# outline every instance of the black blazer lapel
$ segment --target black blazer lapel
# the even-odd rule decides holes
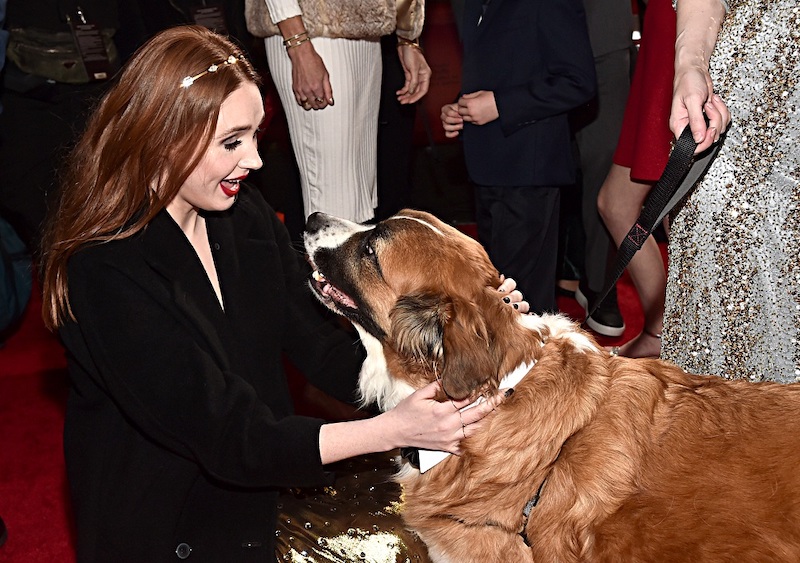
[[[164,209],[147,227],[143,235],[145,259],[153,270],[162,278],[172,296],[172,303],[178,309],[187,328],[198,333],[208,345],[207,351],[213,354],[222,367],[229,366],[229,360],[223,344],[218,336],[224,332],[227,321],[206,273],[192,246],[179,227]]]
[[[283,301],[274,302],[274,292],[281,291],[282,273],[271,269],[281,263],[276,243],[263,238],[265,225],[259,224],[259,219],[243,209],[232,217],[233,208],[227,212],[211,214],[207,217],[208,233],[218,273],[225,306],[225,316],[229,328],[223,338],[230,336],[234,341],[228,343],[228,349],[236,348],[256,334],[265,335],[275,329],[274,339],[283,331],[271,325],[270,319],[277,315],[283,315],[282,311],[287,304]],[[248,202],[237,202],[235,206],[242,206]]]

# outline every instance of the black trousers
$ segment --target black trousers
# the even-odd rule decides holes
[[[605,288],[607,276],[612,275],[608,264],[613,264],[616,246],[597,210],[597,200],[599,192],[611,167],[619,136],[629,90],[630,60],[630,50],[624,49],[611,52],[595,59],[598,84],[598,94],[595,100],[574,113],[579,128],[575,135],[578,148],[582,178],[582,224],[585,235],[585,246],[583,254],[583,270],[581,277],[585,277],[586,287],[597,294]]]
[[[559,220],[560,188],[556,186],[476,186],[476,213],[478,236],[498,270],[507,277],[512,277],[535,313],[557,312],[555,291],[559,237],[558,226]]]
[[[381,37],[383,72],[382,76],[377,147],[377,183],[378,205],[376,209],[376,220],[382,220],[387,218],[406,207],[411,207],[413,138],[417,104],[400,105],[395,93],[405,84],[405,75],[397,51],[397,40],[395,34]]]

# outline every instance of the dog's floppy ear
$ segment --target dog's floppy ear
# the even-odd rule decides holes
[[[462,399],[471,395],[473,391],[483,387],[488,380],[495,379],[498,367],[493,360],[491,349],[491,339],[486,321],[480,308],[473,302],[465,299],[457,298],[452,303],[453,313],[444,329],[444,366],[441,374],[443,390],[453,399]]]
[[[469,301],[431,292],[400,297],[390,315],[392,321],[391,336],[395,348],[401,357],[433,364],[441,379],[444,392],[453,399],[464,399],[496,374],[497,368],[492,360],[490,350],[490,339],[485,321],[478,307]]]
[[[452,305],[446,297],[440,294],[428,293],[401,296],[390,313],[391,327],[391,339],[398,354],[405,359],[432,364],[441,361],[443,354],[443,339],[444,327],[452,313]]]

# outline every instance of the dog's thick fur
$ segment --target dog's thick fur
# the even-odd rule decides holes
[[[387,409],[440,374],[445,392],[452,398],[474,397],[497,389],[502,376],[521,364],[535,359],[536,364],[477,434],[464,440],[462,456],[452,456],[424,474],[406,465],[398,475],[404,487],[404,519],[423,538],[434,561],[456,563],[699,561],[800,562],[800,386],[767,383],[759,384],[688,374],[668,362],[611,357],[585,331],[561,316],[520,315],[498,298],[499,275],[478,243],[430,215],[407,210],[374,226],[362,226],[316,213],[309,220],[304,241],[315,271],[312,284],[323,303],[354,322],[368,351],[360,382],[363,399]],[[541,487],[540,500],[526,519],[522,509]]]

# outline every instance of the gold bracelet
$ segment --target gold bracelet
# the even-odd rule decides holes
[[[288,48],[297,46],[308,40],[309,40],[308,33],[309,32],[305,31],[290,37],[283,40],[283,44],[288,50]]]
[[[424,56],[424,49],[420,46],[419,42],[419,38],[412,40],[399,36],[397,36],[398,46],[403,46],[405,45],[410,46],[420,51]]]
[[[288,50],[292,48],[297,47],[301,45],[306,42],[310,41],[310,37],[306,37],[296,41],[293,43],[287,45],[286,48]]]

